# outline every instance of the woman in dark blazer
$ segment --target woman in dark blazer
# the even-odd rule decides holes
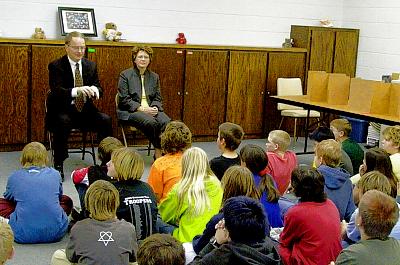
[[[163,112],[162,99],[160,91],[160,83],[158,75],[147,68],[152,61],[153,50],[147,46],[135,46],[132,51],[133,67],[127,69],[121,72],[119,77],[118,88],[119,103],[117,109],[117,115],[119,120],[127,121],[127,123],[131,124],[143,132],[153,145],[155,149],[155,159],[161,156],[160,134],[164,130],[166,125],[170,122],[170,118]]]

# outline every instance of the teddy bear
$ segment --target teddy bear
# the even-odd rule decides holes
[[[37,27],[35,28],[35,32],[32,36],[33,39],[46,39],[46,37],[44,31],[41,29],[43,28]]]
[[[102,32],[102,33],[107,41],[117,41],[121,40],[121,35],[123,34],[119,31],[117,31],[117,27],[115,23],[111,22],[107,23],[106,22],[105,28]]]

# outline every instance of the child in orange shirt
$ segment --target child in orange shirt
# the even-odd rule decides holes
[[[181,164],[183,152],[191,146],[191,139],[192,135],[189,128],[182,122],[176,121],[172,121],[167,125],[165,130],[161,136],[161,146],[166,155],[163,156],[155,160],[150,170],[148,179],[148,183],[152,188],[157,198],[157,202],[161,202],[167,195],[170,190],[181,178]]]
[[[267,168],[262,171],[261,175],[266,174],[270,174],[273,178],[277,186],[278,191],[282,195],[286,190],[289,185],[292,171],[297,165],[297,158],[294,152],[287,150],[290,145],[291,140],[290,135],[286,132],[282,130],[274,130],[269,133],[267,142],[266,144],[267,148],[268,164]]]

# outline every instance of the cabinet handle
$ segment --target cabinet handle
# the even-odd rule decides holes
[[[177,50],[176,53],[178,54],[182,54],[184,52],[181,50]]]
[[[262,95],[265,93],[262,91],[261,94]]]
[[[191,51],[187,51],[188,56],[189,55],[192,55],[194,53]]]
[[[188,95],[188,92],[185,92],[185,95]]]
[[[178,90],[177,95],[181,95],[181,91],[180,93]]]

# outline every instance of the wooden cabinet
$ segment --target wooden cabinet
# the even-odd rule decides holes
[[[332,73],[344,73],[354,78],[356,71],[357,53],[358,49],[359,31],[358,29],[339,28],[331,28],[306,26],[291,25],[291,37],[294,41],[294,46],[308,49],[308,55],[307,70],[320,70]]]
[[[166,48],[153,48],[154,53],[152,61],[149,68],[158,74],[160,78],[160,88],[163,99],[163,105],[165,113],[173,120],[182,120],[183,110],[184,77],[185,69],[185,60],[186,52],[184,49]]]
[[[49,84],[49,79],[48,64],[53,61],[61,57],[65,54],[64,46],[38,45],[32,45],[32,68],[31,91],[31,118],[32,122],[30,124],[31,137],[30,141],[36,141],[43,142],[47,141],[45,134],[45,101],[47,97],[47,93],[50,89]]]
[[[276,95],[276,78],[281,77],[299,77],[305,80],[305,73],[307,53],[305,49],[291,49],[244,47],[150,44],[155,53],[149,68],[159,74],[165,111],[172,119],[184,121],[191,130],[195,138],[204,140],[215,139],[220,124],[226,121],[236,122],[242,126],[249,137],[263,137],[266,129],[277,129],[280,115],[276,110],[276,105],[268,99],[268,95]],[[0,150],[17,150],[30,141],[46,142],[45,131],[45,100],[49,89],[48,78],[48,63],[65,55],[64,42],[60,40],[30,40],[0,39],[0,92],[2,96],[0,107]],[[131,51],[135,43],[116,42],[88,41],[86,58],[97,63],[99,78],[104,92],[102,100],[96,101],[97,108],[113,117],[114,135],[117,137],[115,97],[120,72],[132,66]],[[346,68],[348,58],[340,52],[336,52],[333,58],[337,62],[332,69]],[[348,45],[348,37],[344,34],[335,34],[336,51]]]
[[[263,131],[264,115],[263,116],[264,108],[271,112],[270,108],[265,108],[265,95],[267,75],[267,60],[268,52],[263,52],[230,51],[229,76],[227,99],[226,118],[227,121],[240,124],[244,130],[246,135],[250,135],[255,134],[262,135]]]
[[[0,144],[4,145],[13,144],[23,144],[28,142],[30,130],[28,130],[29,126],[29,79],[30,70],[29,57],[29,53],[30,47],[27,45],[12,45],[4,44],[0,46],[0,70],[1,74],[0,81],[0,93],[1,97],[0,112]]]
[[[198,136],[217,136],[219,124],[223,122],[225,117],[225,93],[227,84],[228,70],[228,51],[198,50],[194,50],[188,49],[186,57],[185,72],[184,107],[183,121],[191,130],[192,134]]]

